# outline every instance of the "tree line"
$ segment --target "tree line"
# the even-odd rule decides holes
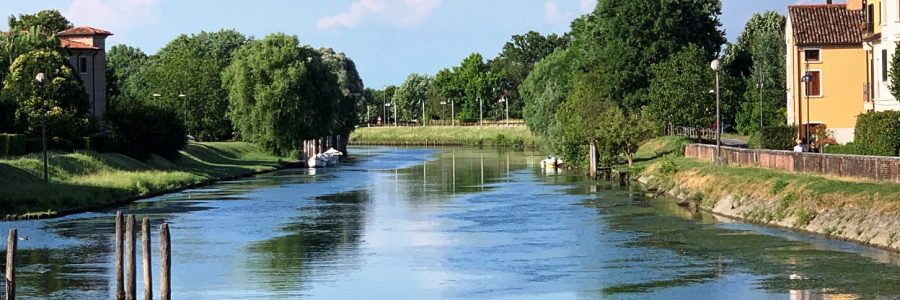
[[[361,121],[359,111],[365,108],[366,91],[352,59],[330,48],[316,49],[302,43],[297,36],[274,32],[258,40],[231,29],[180,35],[160,49],[156,54],[148,55],[138,48],[126,45],[115,45],[107,51],[107,90],[109,110],[105,118],[106,132],[96,132],[99,127],[86,111],[87,102],[81,84],[68,63],[68,54],[60,46],[54,33],[73,27],[58,11],[50,10],[10,19],[10,31],[0,41],[0,74],[4,79],[4,88],[0,98],[0,132],[34,134],[35,101],[41,97],[48,101],[48,129],[56,139],[69,140],[92,134],[108,137],[115,151],[144,159],[155,153],[168,158],[175,158],[189,136],[201,142],[239,139],[254,142],[277,155],[295,155],[302,148],[302,141],[327,136],[347,136]],[[33,79],[38,70],[50,73],[51,85],[39,91]]]

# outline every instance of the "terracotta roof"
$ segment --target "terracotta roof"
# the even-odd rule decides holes
[[[105,30],[87,26],[81,27],[75,27],[58,33],[57,36],[88,36],[101,35],[105,36],[114,35],[110,32]]]
[[[61,38],[60,43],[63,48],[75,49],[86,50],[100,50],[100,48],[96,47],[83,43],[71,40],[62,39]]]
[[[866,21],[863,11],[846,10],[846,4],[821,4],[819,5],[793,5],[788,7],[789,15],[793,29],[794,43],[799,46],[855,45],[862,45],[862,33],[861,25]]]

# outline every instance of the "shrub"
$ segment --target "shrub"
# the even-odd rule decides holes
[[[858,118],[855,131],[855,149],[859,154],[866,155],[891,156],[896,156],[900,147],[900,112],[896,111],[886,111],[884,112],[872,112],[860,115]]]
[[[186,130],[184,124],[178,117],[175,111],[159,106],[146,104],[135,101],[125,101],[112,107],[107,115],[107,124],[110,131],[109,142],[112,151],[124,154],[140,160],[146,160],[154,153],[171,160],[178,157],[178,153],[186,144]]]
[[[845,145],[828,145],[823,148],[824,153],[831,154],[845,154],[852,155],[859,154],[855,147],[855,144],[851,143]]]
[[[0,156],[10,156],[21,155],[26,154],[26,140],[24,135],[14,134],[0,134]]]
[[[679,172],[679,167],[677,163],[671,156],[666,156],[661,164],[659,168],[659,172],[665,175],[673,175]]]
[[[798,132],[797,128],[793,126],[768,126],[762,128],[759,133],[754,134],[751,138],[750,143],[750,147],[756,149],[787,150],[791,150],[795,145]]]

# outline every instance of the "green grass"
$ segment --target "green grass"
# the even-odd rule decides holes
[[[53,216],[67,212],[107,206],[132,198],[167,192],[217,179],[247,175],[277,168],[283,159],[269,155],[254,145],[238,142],[219,143],[191,143],[181,152],[182,156],[174,162],[155,156],[146,161],[140,161],[119,154],[87,152],[65,153],[51,153],[49,170],[51,181],[49,186],[42,181],[42,163],[39,153],[0,160],[0,214],[12,218]]]
[[[455,127],[447,126],[428,126],[426,127],[374,127],[360,128],[354,131],[350,138],[350,143],[358,145],[433,145],[456,146],[502,146],[535,147],[542,144],[525,126],[459,126]]]
[[[719,167],[709,162],[683,157],[683,152],[677,156],[659,155],[667,150],[681,148],[684,141],[676,138],[664,137],[652,140],[641,147],[637,156],[643,160],[636,167],[644,174],[652,175],[670,184],[677,184],[687,187],[691,190],[718,199],[730,195],[746,195],[758,199],[780,199],[786,205],[801,211],[809,211],[808,205],[814,205],[820,210],[850,205],[858,207],[876,207],[887,210],[900,210],[900,185],[886,182],[878,182],[809,174],[792,173],[769,169],[745,167]],[[678,171],[672,174],[673,169]]]

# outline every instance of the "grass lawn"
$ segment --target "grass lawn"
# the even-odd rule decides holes
[[[673,137],[662,137],[650,141],[641,147],[637,154],[636,171],[646,175],[650,175],[686,186],[708,198],[716,199],[728,195],[745,195],[760,199],[796,199],[803,203],[825,209],[850,205],[862,208],[876,207],[881,210],[894,211],[900,209],[900,184],[818,175],[792,173],[769,169],[745,167],[719,167],[709,162],[684,157],[680,149],[688,141]],[[660,169],[665,163],[670,170],[674,167],[675,173],[664,174]]]
[[[49,217],[69,212],[107,206],[136,197],[146,196],[179,189],[221,178],[242,176],[276,169],[283,159],[267,154],[259,148],[251,144],[239,142],[223,142],[219,143],[189,143],[178,160],[172,161],[156,156],[144,162],[120,154],[87,152],[65,153],[51,153],[49,160],[51,185],[45,184],[42,179],[42,163],[40,154],[0,159],[0,214],[8,218]]]
[[[350,136],[350,143],[358,145],[442,145],[451,146],[455,145],[464,146],[506,146],[535,147],[542,144],[538,138],[532,135],[526,126],[428,126],[426,127],[371,127],[359,128]]]

